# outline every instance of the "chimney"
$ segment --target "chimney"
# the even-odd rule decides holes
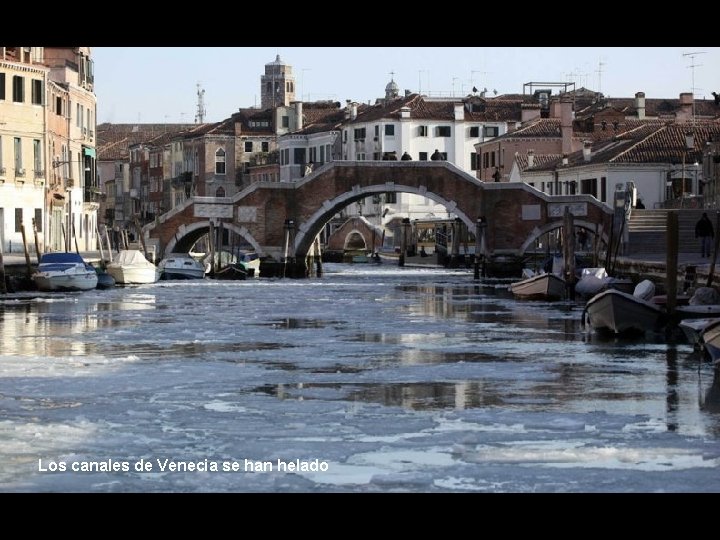
[[[354,102],[352,102],[350,108],[350,119],[352,120],[356,119],[357,115],[357,110],[358,104]]]
[[[412,92],[410,91],[412,90],[406,89],[405,89],[404,93],[405,97],[406,97],[410,96]]]
[[[638,120],[645,120],[645,92],[637,92],[635,95],[635,107],[637,112],[637,116]]]
[[[410,107],[406,106],[403,106],[400,110],[400,115],[401,119],[409,119],[410,117],[411,111]]]
[[[679,99],[680,103],[680,107],[676,114],[676,120],[688,120],[692,119],[693,113],[693,108],[694,98],[693,93],[686,92],[680,94]]]
[[[591,146],[591,141],[584,141],[583,146],[583,157],[585,162],[590,162],[591,160],[592,155]]]
[[[562,160],[562,164],[563,166],[567,166],[568,164],[568,158],[567,154],[563,154]]]
[[[464,120],[464,107],[463,103],[455,103],[454,106],[454,118],[456,121],[460,121]]]
[[[532,149],[528,149],[527,154],[528,163],[527,167],[528,169],[533,167],[534,165],[534,150]]]
[[[296,129],[299,131],[303,129],[303,105],[302,101],[293,102],[295,106],[296,120]]]
[[[346,100],[346,106],[344,114],[345,119],[349,119],[350,118],[351,100],[347,99],[349,100]]]
[[[559,101],[555,100],[556,101],[552,101],[550,105],[549,118],[558,119],[562,118],[561,117],[561,105]]]
[[[534,103],[522,103],[521,106],[521,122],[526,122],[532,120],[541,116],[541,108],[540,104]]]
[[[560,103],[561,136],[562,138],[562,152],[565,154],[569,154],[572,150],[572,144],[573,124],[572,119],[573,115],[571,98],[567,97],[562,97]]]

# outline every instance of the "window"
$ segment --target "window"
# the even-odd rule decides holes
[[[290,163],[290,154],[289,149],[285,149],[284,152],[285,158],[284,156],[284,161],[285,165],[289,165]]]
[[[490,153],[490,165],[491,167],[495,167],[496,163],[495,153],[494,151]]]
[[[285,115],[286,116],[282,116],[281,121],[283,129],[284,128],[288,128],[289,126],[289,116]]]
[[[42,80],[32,79],[31,84],[32,82],[31,91],[31,100],[32,104],[43,105],[43,91]]]
[[[22,152],[21,139],[15,136],[14,141],[14,146],[15,168],[16,172],[22,169]]]
[[[423,137],[427,137],[428,135],[428,126],[426,125],[420,125],[422,126],[418,126],[418,136]]]
[[[62,97],[56,97],[55,110],[55,114],[59,116],[62,116],[63,112],[63,104]]]
[[[419,161],[427,161],[428,159],[428,152],[419,152]]]
[[[23,209],[21,208],[16,208],[15,211],[15,232],[22,232],[23,213]]]
[[[215,156],[215,174],[223,175],[226,174],[226,155],[225,150],[221,148],[216,151]]]
[[[84,113],[84,109],[82,105],[78,103],[77,105],[76,103],[76,126],[78,127],[82,127],[82,122]]]
[[[4,100],[6,99],[5,88],[5,73],[0,73],[0,100]]]
[[[582,179],[580,182],[580,194],[588,194],[593,196],[597,196],[597,178],[592,178],[590,179]]]
[[[305,155],[306,153],[304,148],[294,148],[294,152],[293,161],[294,164],[303,164],[306,162]]]
[[[478,170],[479,168],[479,158],[480,156],[475,152],[470,153],[471,170]]]
[[[34,211],[34,219],[35,227],[36,231],[40,233],[43,229],[42,227],[43,223],[42,216],[42,209],[38,208],[37,207]]]
[[[379,136],[379,131],[380,127],[379,125],[375,125],[374,128],[374,136],[377,137]]]
[[[265,141],[264,140],[261,144],[261,151],[267,153],[269,150],[269,142]]]
[[[364,140],[366,135],[366,128],[355,128],[354,131],[354,140]]]
[[[13,101],[16,102],[20,102],[20,103],[24,102],[24,78],[20,76],[13,76]]]
[[[366,154],[364,153],[359,153],[357,156],[357,160],[360,161],[364,161],[366,158]]]
[[[483,154],[483,168],[487,169],[489,166],[489,154],[490,153],[486,152],[484,153]]]
[[[380,152],[374,152],[373,155],[373,160],[381,160],[382,158],[382,153]]]
[[[347,141],[347,136],[348,132],[349,131],[345,130],[343,132],[343,143],[346,143]]]
[[[218,187],[215,194],[216,197],[225,197],[225,189],[221,186],[222,187]]]
[[[251,141],[245,141],[244,146],[244,151],[247,152],[252,152],[253,150],[253,142]]]
[[[319,161],[321,165],[322,164],[325,162],[325,147],[324,145],[319,147],[320,151],[320,157]]]
[[[385,203],[388,204],[396,204],[397,202],[397,194],[394,192],[386,192],[385,195]]]
[[[436,136],[441,137],[450,137],[451,135],[451,131],[450,126],[437,126],[436,129]]]
[[[601,202],[605,203],[606,201],[607,180],[606,177],[601,177],[600,196],[600,198]]]
[[[42,171],[41,140],[33,140],[34,169],[35,172],[39,172]]]
[[[497,137],[499,133],[499,128],[496,126],[484,126],[483,131],[484,137]]]
[[[386,124],[385,127],[385,136],[393,136],[395,135],[395,131],[394,128],[395,128],[394,124]]]
[[[471,128],[470,126],[469,136],[472,137],[479,137],[479,126],[472,126]]]
[[[441,157],[443,161],[447,161],[447,152],[440,152]]]

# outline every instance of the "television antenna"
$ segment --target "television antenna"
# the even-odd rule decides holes
[[[683,53],[682,56],[685,57],[690,57],[692,63],[688,66],[692,71],[692,82],[691,91],[693,95],[692,109],[693,127],[695,124],[695,90],[696,92],[695,83],[695,68],[703,65],[701,64],[695,64],[695,57],[702,54],[706,54],[706,51],[695,51],[697,52]]]

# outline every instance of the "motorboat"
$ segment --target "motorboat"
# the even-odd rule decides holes
[[[126,249],[119,252],[113,260],[106,265],[107,272],[115,279],[116,283],[121,285],[136,284],[150,284],[158,281],[160,273],[156,265],[147,260],[142,250],[136,249]]]
[[[510,284],[509,289],[516,298],[532,300],[558,300],[564,297],[566,286],[565,280],[555,273],[544,272],[532,275],[520,281]],[[527,276],[529,272],[526,270],[523,275]]]
[[[242,251],[238,252],[236,261],[245,271],[248,277],[260,277],[260,265],[261,261],[258,253],[254,251]]]
[[[50,252],[42,255],[36,271],[31,277],[39,291],[81,291],[95,289],[98,283],[98,277],[94,267],[87,263],[78,253],[68,252]]]
[[[587,322],[592,329],[602,332],[609,332],[614,334],[639,333],[658,329],[665,323],[665,310],[657,304],[651,301],[655,288],[653,283],[648,280],[642,280],[635,288],[633,294],[626,293],[616,289],[608,289],[596,295],[586,302],[583,318],[587,317]]]
[[[205,266],[199,261],[188,254],[176,253],[171,253],[158,263],[158,269],[160,273],[160,279],[164,280],[193,279],[203,279],[205,275]]]

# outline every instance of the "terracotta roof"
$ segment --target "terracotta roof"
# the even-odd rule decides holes
[[[97,126],[96,148],[99,161],[105,161],[126,160],[129,156],[129,146],[145,142],[165,136],[173,137],[180,132],[198,126],[194,124],[122,124],[102,123]]]
[[[544,165],[550,163],[554,163],[562,158],[562,154],[536,154],[534,157],[534,164],[532,170],[540,169]],[[528,158],[527,154],[522,154],[518,153],[515,157],[515,160],[521,172],[528,170]]]
[[[652,121],[643,123],[608,140],[601,141],[591,146],[591,160],[586,161],[582,150],[568,154],[568,166],[580,166],[592,163],[660,163],[681,164],[684,158],[687,164],[700,160],[701,150],[710,137],[720,138],[720,121],[696,121],[695,126],[691,123],[667,123]],[[554,170],[561,162],[561,157],[554,160],[546,160],[542,165],[536,166],[531,170]],[[689,131],[694,133],[694,150],[686,150],[686,135]],[[535,162],[539,163],[540,156],[535,155]]]

